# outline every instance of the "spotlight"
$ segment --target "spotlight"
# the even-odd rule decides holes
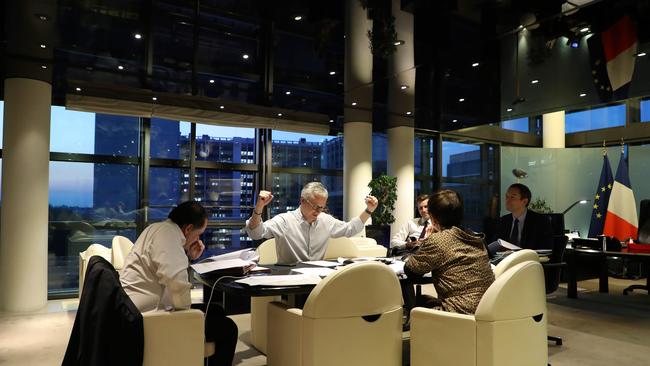
[[[580,37],[574,34],[573,34],[569,36],[568,35],[566,45],[569,46],[574,49],[579,48],[580,44]]]

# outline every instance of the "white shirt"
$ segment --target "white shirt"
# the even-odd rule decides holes
[[[138,238],[133,248],[127,257],[120,275],[120,281],[125,291],[136,306],[142,312],[169,308],[180,309],[188,309],[191,304],[190,290],[192,286],[188,280],[188,259],[183,248],[185,238],[179,226],[169,219],[163,222],[153,224],[147,227]]]
[[[419,239],[423,229],[424,229],[424,224],[427,220],[420,218],[415,218],[407,221],[401,226],[399,231],[394,235],[392,236],[390,244],[391,248],[393,247],[405,245],[408,239],[408,238],[412,236]]]
[[[329,239],[345,236],[350,237],[361,231],[364,225],[360,218],[356,217],[348,222],[341,221],[326,213],[321,213],[312,224],[307,223],[298,207],[296,210],[280,214],[265,222],[261,222],[258,226],[253,229],[249,227],[249,219],[246,223],[246,231],[253,240],[275,238],[278,263],[294,263],[299,261],[320,260],[324,257]]]

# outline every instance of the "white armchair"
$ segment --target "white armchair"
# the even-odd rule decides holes
[[[88,263],[91,257],[97,255],[102,257],[110,262],[111,260],[111,248],[108,248],[100,244],[92,244],[84,251],[79,253],[79,298],[81,298],[85,276],[86,271]]]
[[[250,312],[251,316],[251,345],[262,353],[266,354],[267,350],[267,344],[266,340],[267,332],[267,307],[270,302],[282,300],[280,296],[266,296],[264,297],[251,297],[250,304],[251,308]],[[256,250],[259,256],[259,265],[268,265],[277,263],[277,255],[275,245],[275,239],[268,239],[258,246]]]
[[[497,264],[493,270],[496,279],[507,270],[522,262],[529,261],[539,262],[539,256],[534,250],[528,249],[524,249],[514,252],[507,256]]]
[[[131,240],[123,236],[115,235],[112,240],[111,262],[116,270],[120,272],[124,265],[126,257],[131,250],[134,244]]]
[[[357,247],[359,251],[359,256],[364,257],[385,257],[387,253],[387,248],[381,245],[378,245],[375,239],[366,237],[355,236],[349,238]]]
[[[204,342],[204,314],[200,310],[192,309],[172,312],[164,311],[156,311],[143,313],[144,335],[144,343],[143,366],[174,366],[178,365],[199,366],[204,365],[204,358],[212,355],[215,351],[214,342]]]
[[[422,308],[414,308],[411,313],[411,354],[410,358],[412,366],[434,365],[439,366],[453,365],[466,366],[494,366],[547,365],[547,334],[546,301],[544,289],[544,275],[540,262],[528,261],[516,265],[507,270],[496,279],[483,296],[474,315],[467,315]]]
[[[372,262],[364,262],[347,266],[322,280],[309,295],[303,310],[291,308],[284,304],[276,302],[269,304],[268,345],[267,364],[271,366],[326,365],[401,365],[402,361],[402,298],[398,279],[390,268],[382,263]]]

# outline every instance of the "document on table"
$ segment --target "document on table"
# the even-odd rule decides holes
[[[292,270],[292,272],[300,273],[300,274],[317,276],[323,278],[329,275],[334,272],[335,272],[335,269],[327,267],[318,267],[316,268],[297,268]]]
[[[300,274],[296,275],[279,275],[257,276],[252,276],[245,278],[236,280],[235,282],[245,284],[251,286],[288,286],[311,285],[317,285],[321,280],[321,278],[317,276],[305,274]]]
[[[335,261],[317,260],[315,261],[309,261],[303,262],[303,263],[315,266],[322,267],[335,267],[339,265],[339,263]]]
[[[207,261],[199,263],[192,264],[191,266],[197,273],[202,274],[218,271],[236,269],[241,271],[243,275],[256,265],[254,262],[244,260],[237,258],[233,258],[235,259],[231,259],[212,261]]]

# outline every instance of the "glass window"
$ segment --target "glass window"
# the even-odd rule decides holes
[[[480,145],[467,144],[449,141],[443,141],[442,150],[442,177],[459,178],[471,176],[480,176],[481,172],[481,162]]]
[[[160,221],[165,219],[173,207],[180,203],[189,199],[189,185],[190,177],[188,169],[171,168],[161,167],[151,167],[149,173],[149,199],[150,203],[149,207],[148,220],[152,222]]]
[[[242,227],[238,226],[239,227],[208,227],[202,235],[201,239],[206,247],[202,257],[208,257],[213,255],[217,255],[232,251],[253,247],[253,242]]]
[[[437,137],[429,136],[416,136],[415,141],[415,154],[414,158],[415,166],[414,172],[415,174],[415,196],[424,193],[429,193],[433,191],[435,186],[436,168],[436,161],[435,157],[436,153],[436,147]]]
[[[270,215],[271,217],[284,212],[294,210],[298,208],[300,204],[300,193],[304,185],[312,181],[320,181],[328,189],[328,199],[327,203],[328,213],[339,219],[343,219],[343,177],[338,175],[336,176],[331,176],[316,174],[302,174],[274,173],[272,187],[274,198],[270,205]]]
[[[139,119],[134,117],[99,114],[66,110],[64,107],[52,106],[51,123],[50,152],[76,153],[110,155],[124,157],[139,157],[139,142],[140,136]]]
[[[0,101],[0,149],[2,148],[3,142],[3,136],[4,116],[4,101]]]
[[[529,132],[529,119],[526,117],[521,117],[523,118],[514,119],[503,121],[501,123],[501,128],[516,131],[527,133]]]
[[[196,131],[197,138],[196,145],[196,152],[195,156],[196,160],[203,160],[216,162],[254,164],[255,162],[255,129],[251,128],[226,127],[202,124],[196,124]]]
[[[251,172],[231,170],[219,170],[197,169],[195,179],[195,199],[200,202],[209,211],[209,221],[230,220],[244,220],[251,216],[255,192],[253,191],[254,185],[255,173]]]
[[[640,121],[643,122],[650,122],[650,99],[645,99],[647,100],[642,100],[640,103]]]
[[[565,122],[565,127],[566,133],[571,133],[621,126],[625,126],[626,120],[626,108],[625,104],[619,104],[617,105],[609,106],[575,112],[566,113]]]
[[[372,162],[373,176],[387,173],[388,145],[387,138],[387,134],[377,133],[373,133],[372,138]]]
[[[272,135],[273,139],[272,146],[273,167],[295,167],[321,169],[342,169],[343,163],[343,137],[296,133],[281,131],[273,131]]]
[[[135,222],[137,211],[138,168],[134,165],[95,163],[63,162],[50,162],[48,250],[50,254],[49,261],[48,287],[50,292],[76,291],[78,287],[78,258],[79,252],[85,251],[90,244],[98,243],[111,248],[113,235],[122,235],[135,240]]]
[[[190,148],[190,128],[191,124],[187,122],[168,120],[164,119],[152,118],[150,132],[150,154],[152,158],[176,159],[189,160]]]

